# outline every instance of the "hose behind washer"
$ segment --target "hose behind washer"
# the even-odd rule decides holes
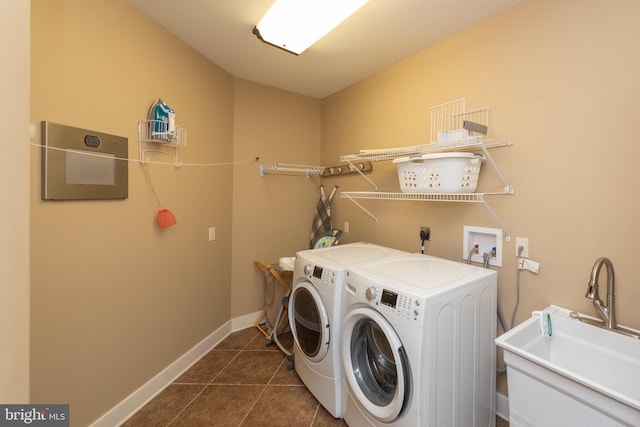
[[[510,329],[507,323],[503,313],[499,302],[497,302],[497,316],[504,333]],[[483,253],[484,268],[488,269],[489,267],[490,254],[487,252]],[[502,374],[506,373],[506,365],[501,366],[496,368],[497,374]],[[472,255],[476,252],[474,247],[469,253],[467,260],[467,264],[470,264]],[[514,310],[514,316],[517,308],[517,304]],[[513,320],[512,325],[513,327]]]
[[[286,349],[283,344],[279,341],[278,336],[278,326],[280,323],[282,316],[284,312],[288,306],[291,291],[290,289],[282,300],[282,304],[280,309],[276,317],[275,323],[276,327],[274,329],[272,336],[273,340],[279,348],[289,359],[288,369],[290,370],[294,369],[293,350]]]

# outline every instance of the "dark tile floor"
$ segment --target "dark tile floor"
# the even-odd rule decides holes
[[[346,426],[343,420],[334,419],[317,401],[300,380],[294,370],[288,370],[288,359],[275,345],[267,346],[264,336],[255,328],[251,327],[231,334],[121,426],[128,427],[164,426],[179,427],[230,426],[263,427],[291,426],[317,427]],[[291,335],[282,336],[281,341],[288,349],[291,345]],[[509,427],[504,420],[497,418],[497,427]]]

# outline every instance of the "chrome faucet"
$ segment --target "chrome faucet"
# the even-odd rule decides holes
[[[591,277],[585,297],[591,299],[596,310],[603,320],[604,326],[609,329],[616,329],[617,325],[614,307],[614,271],[612,263],[607,257],[602,257],[596,260],[591,273]],[[603,265],[606,267],[607,275],[607,302],[606,304],[600,299],[598,291],[598,279],[600,271]]]

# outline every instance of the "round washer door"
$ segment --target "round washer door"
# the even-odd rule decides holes
[[[370,415],[383,422],[391,422],[399,417],[410,398],[410,370],[407,357],[402,342],[389,322],[377,310],[367,307],[360,307],[346,312],[342,332],[342,357],[345,377],[352,395]]]
[[[316,362],[320,361],[326,356],[329,346],[330,331],[329,318],[324,303],[320,294],[312,283],[305,281],[296,285],[290,297],[288,311],[290,326],[295,341],[297,346],[310,361]]]

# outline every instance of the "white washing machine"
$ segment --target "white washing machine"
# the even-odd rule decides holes
[[[347,398],[344,418],[349,426],[433,426],[486,427],[495,426],[495,356],[497,272],[421,254],[412,254],[404,257],[357,265],[350,269],[345,288],[345,308],[342,332],[343,379]]]
[[[296,372],[307,387],[320,403],[336,418],[343,418],[345,395],[343,389],[340,353],[340,332],[343,310],[342,298],[348,267],[367,261],[386,259],[408,254],[406,252],[369,243],[361,242],[335,246],[326,248],[301,251],[297,253],[294,269],[292,287],[288,310],[289,320],[294,339],[294,355]]]

